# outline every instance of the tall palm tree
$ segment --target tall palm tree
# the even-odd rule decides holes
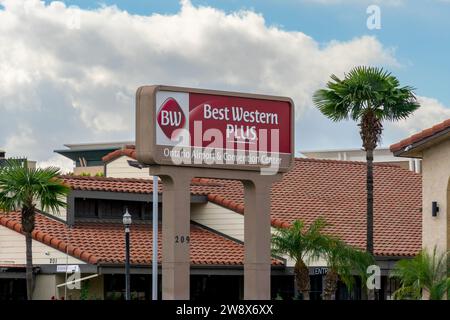
[[[305,262],[306,259],[318,259],[325,251],[326,244],[330,238],[321,232],[327,225],[326,221],[322,218],[317,218],[307,229],[302,221],[297,220],[288,228],[278,228],[272,237],[272,246],[274,254],[282,255],[286,255],[295,262],[294,273],[296,287],[297,291],[301,293],[304,300],[309,300],[310,283],[309,272],[308,268]]]
[[[324,288],[322,296],[324,300],[329,300],[334,299],[337,288],[338,279],[340,280],[351,290],[355,281],[354,274],[359,275],[364,280],[366,277],[366,270],[368,266],[374,263],[373,257],[367,252],[361,251],[350,246],[337,238],[332,238],[327,244],[325,251],[324,257],[327,263],[328,270],[324,280]],[[363,285],[366,281],[362,281]]]
[[[323,114],[334,121],[351,119],[359,123],[362,146],[366,152],[367,168],[367,251],[373,255],[373,238],[373,152],[380,141],[383,128],[382,121],[397,121],[406,118],[420,106],[413,92],[414,88],[407,86],[401,87],[398,79],[381,68],[361,66],[354,68],[341,79],[333,74],[325,89],[321,89],[315,92],[313,99],[314,103]]]
[[[4,167],[0,169],[0,209],[8,212],[17,210],[21,210],[21,218],[22,230],[25,236],[26,248],[26,272],[27,294],[28,301],[32,299],[32,292],[34,287],[32,266],[32,233],[35,227],[35,219],[36,205],[40,205],[40,207],[44,212],[49,210],[57,214],[59,209],[67,204],[60,199],[68,194],[70,188],[63,184],[62,180],[58,179],[59,172],[59,168],[35,169],[29,168],[26,161],[10,160],[6,162]]]
[[[417,300],[422,298],[426,294],[430,300],[441,300],[448,296],[450,292],[449,261],[449,252],[439,254],[435,246],[431,254],[424,249],[413,259],[407,260],[406,259],[398,261],[391,272],[391,276],[400,279],[401,287],[393,293],[394,299],[413,299]]]

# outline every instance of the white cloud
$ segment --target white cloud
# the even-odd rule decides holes
[[[33,149],[33,147],[38,144],[33,134],[32,129],[19,124],[15,133],[11,135],[9,135],[5,142],[5,151],[12,150],[16,150],[15,156],[22,157],[27,157],[27,150]]]
[[[228,13],[209,7],[196,7],[184,0],[178,13],[169,15],[153,14],[149,16],[132,15],[115,7],[107,6],[94,10],[69,9],[60,1],[47,5],[37,0],[0,0],[4,7],[0,14],[0,144],[10,154],[25,154],[34,159],[44,161],[57,161],[51,158],[51,150],[62,147],[63,143],[87,141],[129,140],[134,138],[134,95],[137,87],[144,84],[166,84],[292,96],[299,116],[310,110],[312,93],[327,81],[331,73],[341,74],[356,65],[371,64],[391,66],[398,65],[392,50],[383,46],[376,38],[367,36],[344,41],[338,41],[322,44],[302,32],[292,32],[268,25],[260,14],[250,11]],[[32,141],[25,139],[24,131]]]
[[[73,171],[73,165],[74,167],[73,161],[67,158],[57,154],[56,154],[45,161],[41,161],[37,162],[37,167],[41,168],[56,167],[60,169],[60,172],[64,174],[69,173]]]
[[[432,126],[450,118],[450,109],[434,98],[418,96],[418,100],[421,105],[421,107],[417,110],[407,119],[397,122],[385,122],[384,127],[382,145],[387,147],[394,143],[399,142],[399,141],[425,129],[432,127]]]
[[[445,106],[437,100],[433,98],[419,96],[418,100],[421,106],[412,116],[407,119],[394,124],[394,125],[402,130],[407,134],[413,134],[424,129],[428,128],[445,120],[450,118],[450,109]]]

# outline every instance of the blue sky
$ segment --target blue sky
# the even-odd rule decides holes
[[[403,83],[416,87],[419,95],[431,96],[437,98],[446,106],[450,106],[450,83],[449,79],[450,69],[450,1],[440,0],[404,0],[397,4],[393,1],[385,1],[377,4],[381,9],[382,26],[380,30],[369,30],[366,26],[366,20],[368,16],[366,9],[369,4],[376,1],[343,1],[286,0],[227,0],[201,1],[192,0],[193,5],[210,6],[232,12],[243,9],[252,10],[263,15],[269,25],[275,25],[287,30],[303,32],[324,43],[333,40],[345,40],[364,35],[375,35],[384,45],[393,49],[397,58],[401,65],[393,71]],[[65,0],[66,5],[75,5],[88,9],[94,9],[104,5],[114,5],[131,13],[142,15],[149,15],[154,13],[167,14],[174,14],[181,8],[178,0],[151,1],[133,0],[109,0],[101,1],[79,0]]]
[[[371,65],[384,66],[398,76],[402,84],[414,86],[422,108],[405,121],[385,124],[382,146],[387,146],[450,117],[450,94],[448,76],[450,72],[450,0],[220,0],[110,1],[67,0],[62,2],[31,0],[0,0],[0,126],[0,147],[11,156],[27,156],[46,165],[54,164],[67,168],[72,165],[52,152],[67,143],[134,140],[134,103],[136,87],[145,84],[163,84],[290,96],[296,104],[296,151],[362,147],[357,126],[354,122],[331,123],[313,106],[311,99],[314,91],[324,86],[331,73],[342,75],[355,65]],[[372,3],[377,3],[381,11],[381,30],[369,30],[366,23],[368,16],[366,9]]]

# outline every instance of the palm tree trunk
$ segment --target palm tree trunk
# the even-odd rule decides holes
[[[32,250],[32,233],[35,227],[35,209],[33,204],[31,200],[27,204],[22,207],[21,218],[22,226],[22,230],[25,235],[26,249],[26,272],[27,294],[27,299],[32,301],[32,298],[34,287],[33,269]]]
[[[367,191],[367,231],[366,248],[367,252],[373,256],[374,250],[374,239],[373,241],[374,236],[373,223],[374,217],[373,219],[374,205],[374,196],[373,165],[373,149],[369,148],[366,150],[367,170],[367,181],[366,185]],[[368,300],[375,300],[375,294],[374,289],[368,289],[367,294],[368,292]]]
[[[335,299],[336,289],[337,291],[338,274],[333,270],[329,269],[325,277],[324,283],[323,300],[333,300]]]
[[[366,183],[367,193],[367,238],[366,247],[368,252],[373,255],[374,246],[373,237],[373,224],[374,196],[373,192],[374,188],[373,177],[373,149],[366,149],[367,171],[367,179]]]
[[[34,282],[33,275],[32,253],[32,239],[31,232],[27,232],[26,234],[25,232],[26,248],[26,278],[27,294],[27,298],[28,300],[32,300],[33,288],[33,280]]]
[[[309,291],[310,293],[310,285],[309,270],[303,260],[299,259],[296,263],[294,268],[294,272],[296,283],[297,290],[301,293],[302,293],[303,300],[310,300]]]

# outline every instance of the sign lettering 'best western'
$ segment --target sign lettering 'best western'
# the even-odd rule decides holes
[[[293,158],[293,119],[294,107],[291,99],[279,97],[195,89],[163,86],[145,86],[138,89],[136,99],[137,109],[136,144],[138,160],[146,164],[179,165],[199,167],[206,165],[210,167],[236,169],[255,170],[271,168],[277,172],[284,172],[291,166]]]

